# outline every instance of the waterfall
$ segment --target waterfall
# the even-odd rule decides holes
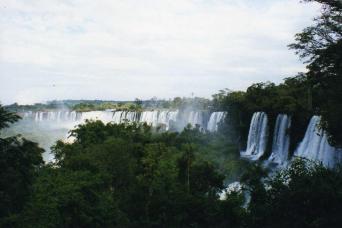
[[[81,122],[83,122],[88,119],[89,120],[100,120],[105,123],[105,124],[110,122],[113,121],[113,112],[109,111],[92,111],[88,112],[83,112],[81,118]]]
[[[58,121],[56,122],[65,121],[76,121],[80,119],[80,114],[74,111],[39,111],[35,112],[29,111],[30,112],[25,112],[23,116],[25,120],[26,119],[34,119],[35,122],[50,121]]]
[[[201,113],[197,111],[190,111],[188,118],[187,124],[191,124],[194,128],[197,125],[202,126],[203,121]]]
[[[141,117],[139,121],[139,122],[148,124],[149,125],[153,126],[157,126],[158,122],[158,118],[159,112],[155,110],[156,111],[146,111],[142,112]]]
[[[168,117],[168,111],[161,111],[158,116],[158,121],[157,119],[158,125],[162,125],[167,126],[169,124]]]
[[[127,111],[129,112],[124,112],[124,113],[121,119],[121,123],[123,121],[126,121],[130,123],[137,121],[138,112],[137,114],[137,112]]]
[[[28,112],[23,113],[22,117],[23,115],[23,118],[28,118],[32,117],[32,111],[28,111]]]
[[[121,123],[121,119],[123,112],[124,111],[115,111],[114,113],[113,111],[112,118],[113,123],[117,124]]]
[[[226,112],[213,112],[210,116],[207,126],[207,130],[211,132],[214,132],[218,130],[218,126],[221,121],[222,120],[223,120],[226,115]]]
[[[171,120],[176,121],[177,117],[177,115],[178,111],[160,111],[159,116],[158,114],[157,124],[160,126],[164,126],[166,130],[168,130],[170,126]]]
[[[313,161],[320,162],[325,166],[331,168],[335,167],[337,164],[342,162],[342,151],[333,147],[328,143],[327,136],[326,132],[319,128],[319,125],[321,118],[320,116],[313,116],[310,121],[303,140],[299,145],[294,154],[296,156],[306,158]]]
[[[241,151],[241,156],[244,157],[248,158],[252,160],[258,160],[264,153],[266,149],[268,132],[268,128],[267,124],[268,120],[266,113],[262,112],[257,112],[253,114],[253,116],[251,122],[248,136],[247,147],[246,151],[242,152]]]
[[[175,124],[178,118],[179,111],[177,110],[175,111],[170,111],[167,113],[165,121],[166,125],[166,130],[169,130],[173,123],[174,126],[174,122]]]
[[[154,127],[160,126],[164,126],[166,130],[168,130],[170,126],[171,121],[176,121],[177,119],[178,111],[160,110],[162,111],[155,110],[153,111],[146,111],[142,112],[140,118],[139,122],[141,123],[145,123]]]
[[[291,125],[291,117],[285,114],[279,114],[276,120],[276,124],[274,130],[273,140],[272,147],[272,152],[268,160],[268,161],[282,165],[283,164],[287,162],[288,158],[289,149],[290,141],[290,137],[288,133],[288,129],[290,129]]]
[[[60,110],[56,111],[48,111],[26,112],[21,115],[26,119],[32,119],[37,123],[49,121],[51,122],[62,123],[66,122],[76,124],[84,123],[85,119],[94,120],[100,120],[106,123],[111,122],[117,124],[123,123],[125,121],[130,123],[134,122],[145,123],[154,127],[162,126],[165,130],[169,130],[171,127],[180,130],[184,128],[187,124],[191,124],[193,127],[198,125],[202,128],[206,128],[207,124],[207,117],[203,111],[191,111],[187,112],[181,117],[178,110],[155,110],[139,112],[131,111],[115,111],[111,110],[101,111],[78,112],[65,110]],[[223,113],[220,112],[216,114],[215,113],[212,121],[213,129],[215,129],[215,127],[222,117]]]

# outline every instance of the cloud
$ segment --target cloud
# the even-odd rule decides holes
[[[159,97],[185,96],[193,92],[199,96],[209,96],[221,88],[245,89],[250,83],[268,80],[280,82],[282,78],[293,75],[304,68],[295,55],[285,46],[293,40],[293,35],[311,23],[312,17],[317,14],[318,6],[311,4],[301,4],[296,0],[255,0],[181,0],[147,1],[130,0],[124,1],[102,0],[97,1],[85,0],[0,0],[0,73],[0,96],[5,103],[17,101],[31,93],[33,102],[51,99],[76,98],[124,99]],[[48,84],[64,84],[52,91]]]

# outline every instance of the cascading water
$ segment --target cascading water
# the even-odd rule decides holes
[[[50,121],[75,121],[79,120],[80,116],[74,111],[40,111],[36,112],[28,111],[30,112],[25,112],[23,115],[24,118],[27,119],[33,118],[35,122]]]
[[[88,112],[83,112],[81,116],[80,122],[83,122],[88,119],[89,120],[100,120],[105,123],[109,123],[109,122],[113,121],[113,112],[109,111],[92,111]]]
[[[26,112],[21,115],[26,119],[33,119],[35,122],[42,123],[47,121],[54,122],[61,124],[66,123],[76,125],[82,123],[87,119],[92,120],[100,120],[105,123],[112,122],[118,124],[126,121],[130,123],[135,122],[146,123],[154,127],[163,126],[168,131],[172,125],[174,130],[182,130],[187,124],[191,124],[193,127],[198,125],[202,128],[207,128],[207,117],[203,111],[191,111],[183,113],[183,116],[181,117],[178,110],[158,110],[138,112],[130,111],[111,111],[113,110],[99,111],[79,112],[64,110],[60,110],[58,111],[48,111]],[[211,118],[210,127],[214,132],[217,128],[217,124],[222,118],[224,114],[223,112],[219,112],[212,114],[215,115]]]
[[[141,117],[139,121],[139,122],[143,123],[147,123],[149,125],[153,126],[157,126],[158,122],[158,117],[159,113],[156,109],[156,111],[146,111],[142,112]]]
[[[280,165],[282,165],[286,163],[288,159],[290,141],[289,130],[291,126],[291,117],[285,114],[279,114],[276,120],[276,124],[274,130],[272,149],[272,152],[268,160],[269,162],[276,163]]]
[[[226,112],[213,112],[210,116],[207,126],[207,130],[211,132],[214,132],[218,130],[218,126],[221,121],[223,120],[226,115]]]
[[[248,136],[247,147],[246,151],[242,152],[241,151],[241,156],[253,160],[258,160],[264,153],[266,149],[268,132],[268,128],[267,124],[268,120],[266,113],[262,112],[257,112],[253,114],[253,116],[251,122]]]
[[[338,164],[342,162],[342,151],[333,147],[328,143],[327,136],[326,132],[319,128],[319,125],[321,118],[320,116],[313,116],[310,121],[303,140],[299,145],[294,154],[294,156],[302,157],[313,161],[322,162],[323,165],[327,167],[332,168]]]
[[[112,118],[113,123],[117,124],[121,123],[122,117],[124,113],[123,111],[115,111],[114,113],[113,111]]]
[[[191,124],[193,127],[197,125],[202,126],[203,124],[203,118],[200,112],[196,111],[190,111],[187,122],[187,124]]]
[[[200,130],[203,130],[207,128],[208,117],[208,113],[204,111],[182,111],[178,118],[177,119],[177,129],[180,130],[181,130],[189,124],[194,128],[194,127],[198,126]]]
[[[124,112],[121,117],[121,121],[119,122],[126,121],[130,123],[135,122],[138,120],[138,112],[137,112],[127,111],[129,112]]]
[[[178,110],[174,111],[168,111],[165,113],[166,112],[162,112],[166,114],[161,114],[160,117],[160,122],[165,125],[165,130],[170,130],[170,129],[174,124],[175,123],[176,123],[178,116],[179,111]]]
[[[146,111],[142,112],[140,118],[139,122],[142,123],[146,123],[154,127],[160,126],[164,126],[166,130],[168,130],[170,126],[171,121],[176,121],[177,119],[177,117],[178,111],[174,111],[164,110],[161,111],[155,110],[153,111]]]

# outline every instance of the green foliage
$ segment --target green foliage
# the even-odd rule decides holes
[[[290,167],[283,171],[280,171],[266,182],[267,186],[261,184],[257,181],[250,183],[253,187],[251,191],[251,201],[249,207],[249,215],[248,227],[278,227],[282,228],[293,227],[340,227],[342,222],[340,214],[342,207],[342,169],[330,170],[318,164],[314,164],[301,160],[295,160]]]
[[[312,109],[310,87],[307,79],[303,74],[292,78],[286,78],[283,83],[276,85],[270,82],[264,83],[257,83],[250,86],[246,92],[237,91],[233,92],[229,90],[222,90],[217,94],[213,95],[213,104],[220,110],[225,110],[230,114],[226,117],[224,125],[222,125],[220,130],[225,134],[230,136],[233,142],[238,142],[243,148],[246,142],[251,119],[254,112],[262,111],[267,113],[269,121],[269,144],[265,156],[268,156],[270,152],[274,126],[278,114],[281,113],[292,115],[291,140],[291,151],[295,148],[304,135],[309,119],[313,113]]]
[[[9,127],[9,124],[13,123],[19,120],[20,118],[19,116],[13,113],[6,111],[2,105],[0,103],[0,129],[1,131],[4,127],[5,128]]]
[[[41,155],[43,151],[37,144],[20,137],[12,137],[8,138],[0,138],[0,215],[0,227],[10,227],[15,225],[16,223],[25,203],[28,199],[32,190],[32,185],[40,167],[43,163],[42,157]],[[0,129],[6,127],[20,118],[16,115],[8,112],[0,106]]]
[[[201,227],[213,226],[218,227],[223,227],[228,224],[236,228],[242,221],[239,216],[244,217],[243,200],[237,196],[222,201],[217,197],[224,187],[223,182],[226,177],[237,176],[236,172],[241,171],[233,166],[225,168],[231,162],[238,160],[238,151],[233,147],[220,147],[224,139],[189,127],[180,133],[165,132],[161,134],[145,124],[104,124],[100,121],[88,121],[71,132],[76,142],[69,144],[59,141],[52,149],[57,161],[41,170],[37,179],[33,185],[33,191],[19,220],[33,227],[161,227],[186,227],[190,226]],[[229,170],[231,175],[224,175],[223,171]],[[216,153],[211,153],[214,148],[218,149]]]
[[[57,170],[52,167],[47,167],[41,171],[39,177],[33,187],[34,193],[26,207],[21,225],[27,227],[114,227],[119,224],[125,224],[127,220],[117,206],[117,202],[112,195],[111,187],[105,182],[106,178],[102,176],[94,174],[89,171],[82,171],[80,170],[72,172]]]
[[[342,104],[340,99],[342,95],[342,2],[338,0],[305,0],[308,2],[318,2],[322,4],[321,14],[314,19],[314,25],[307,27],[300,33],[296,34],[295,43],[288,46],[295,51],[307,64],[308,71],[306,74],[313,93],[313,102],[322,117],[322,126],[330,135],[329,141],[337,146],[342,146],[342,135],[341,130],[342,124],[340,120],[342,113]]]
[[[2,226],[19,227],[205,227],[336,227],[341,223],[339,213],[342,204],[342,173],[340,169],[329,170],[319,165],[310,165],[301,160],[295,160],[291,167],[268,178],[267,171],[257,164],[247,165],[240,160],[237,148],[231,145],[225,137],[217,133],[213,134],[202,133],[196,128],[187,127],[180,133],[168,132],[160,133],[145,124],[104,124],[99,121],[88,121],[71,132],[75,140],[72,144],[57,142],[52,150],[56,158],[55,162],[42,167],[41,150],[36,148],[36,144],[26,141],[7,140],[4,148],[10,148],[11,152],[1,154],[0,161],[4,171],[1,175],[1,197],[0,205],[2,216],[0,220]],[[228,178],[239,178],[244,184],[244,191],[249,192],[250,200],[247,210],[243,207],[245,202],[244,195],[240,192],[231,192],[226,199],[219,200],[218,195],[224,188],[223,181]],[[245,174],[239,175],[243,166]]]
[[[95,105],[93,104],[83,103],[82,103],[75,105],[73,108],[73,110],[80,112],[91,111],[96,110],[95,107]]]
[[[141,104],[139,104],[139,102],[132,103],[130,102],[122,102],[116,103],[106,102],[103,102],[99,103],[83,103],[77,104],[72,107],[73,110],[80,112],[97,111],[101,111],[111,109],[127,111],[140,111],[141,109]]]
[[[171,101],[169,106],[173,109],[177,109],[184,110],[191,108],[195,110],[207,110],[210,105],[210,101],[208,99],[197,97],[190,98],[182,97],[184,98],[178,97],[176,97]]]

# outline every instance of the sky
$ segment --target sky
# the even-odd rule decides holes
[[[0,0],[0,103],[7,104],[17,102],[21,104],[30,104],[49,100],[78,99],[132,100],[136,98],[147,99],[154,97],[166,99],[178,96],[192,96],[209,97],[221,89],[244,90],[253,83],[268,81],[280,83],[283,78],[294,76],[298,72],[305,71],[305,67],[291,49],[286,46],[294,40],[294,34],[311,24],[313,19],[319,12],[319,5],[298,3],[300,0],[115,0]]]

